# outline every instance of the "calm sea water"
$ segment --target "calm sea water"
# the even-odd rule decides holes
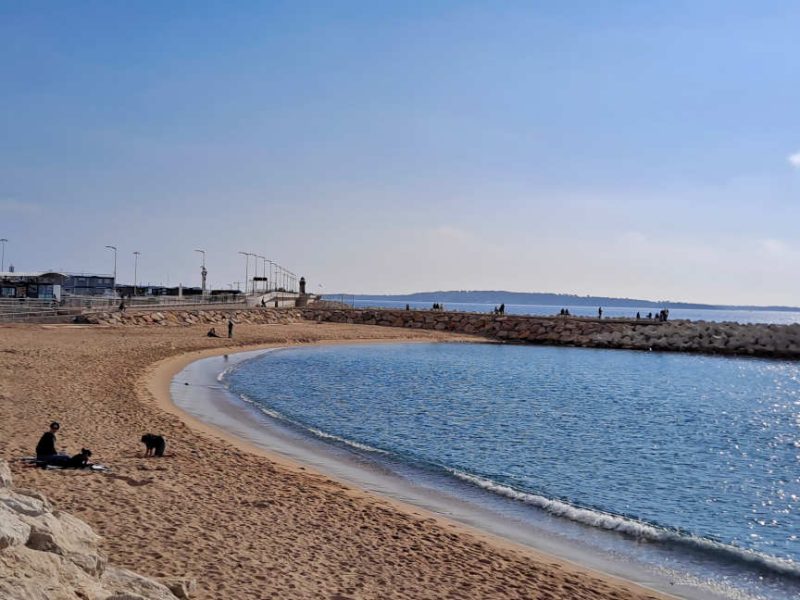
[[[800,365],[793,362],[554,347],[481,344],[395,344],[284,349],[246,362],[226,375],[226,383],[233,392],[308,432],[442,473],[562,518],[638,539],[708,555],[725,564],[755,569],[755,587],[765,573],[770,580],[800,580]]]
[[[697,321],[788,324],[800,322],[800,312],[792,311],[688,309],[670,309],[670,320],[683,319]],[[596,317],[598,307],[578,306],[562,306],[515,304],[506,304],[506,314],[537,315],[557,315],[562,308],[567,308],[572,315]],[[341,299],[357,308],[404,308],[408,303],[412,309],[430,309],[432,304],[428,302],[410,302],[366,300],[348,296]],[[620,317],[633,318],[638,311],[643,319],[649,313],[657,313],[659,309],[630,307],[603,307],[603,316],[610,318]],[[490,313],[497,305],[462,303],[444,303],[445,310]]]

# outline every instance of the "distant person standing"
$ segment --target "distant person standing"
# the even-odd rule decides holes
[[[234,322],[232,318],[233,317],[229,317],[227,322],[228,338],[233,338]]]
[[[601,319],[602,319],[603,311],[602,307],[599,307],[598,310],[598,318]]]

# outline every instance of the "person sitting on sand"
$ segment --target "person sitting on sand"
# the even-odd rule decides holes
[[[88,460],[92,455],[92,451],[83,447],[79,453],[71,457],[63,454],[59,454],[52,456],[46,461],[45,466],[52,466],[73,469],[79,469],[91,466]]]
[[[222,337],[218,335],[213,326],[207,333],[207,337],[212,337],[217,338]]]
[[[56,432],[58,432],[60,428],[60,424],[55,421],[50,424],[49,431],[45,432],[41,437],[36,447],[36,457],[37,461],[46,461],[50,458],[58,454],[56,448]]]
[[[157,456],[161,458],[164,454],[166,445],[165,437],[148,433],[141,436],[141,442],[146,445],[145,457]]]

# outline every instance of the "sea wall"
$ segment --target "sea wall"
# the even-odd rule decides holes
[[[35,491],[13,488],[11,472],[6,462],[0,459],[0,598],[19,600],[39,600],[45,598],[53,600],[167,600],[188,599],[197,585],[193,579],[170,579],[158,581],[109,565],[99,550],[100,537],[84,522],[53,507],[46,497]],[[60,473],[53,473],[53,477],[64,476]]]
[[[699,321],[674,321],[662,322],[650,320],[604,319],[573,317],[546,317],[433,311],[378,309],[329,309],[309,307],[301,310],[305,318],[319,322],[347,323],[437,330],[479,335],[508,342],[661,351],[669,351],[800,359],[800,324],[785,325],[724,323]]]
[[[295,322],[303,318],[301,311],[293,309],[253,308],[252,309],[218,310],[175,310],[149,311],[119,311],[90,313],[76,317],[75,322],[81,323],[117,326],[185,326],[201,324],[218,325],[225,325],[229,317],[236,323],[262,324],[287,323]]]

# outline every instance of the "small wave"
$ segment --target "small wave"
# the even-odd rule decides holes
[[[389,454],[387,451],[323,431],[290,418],[287,416],[254,400],[242,393],[238,397],[243,401],[257,407],[259,411],[268,416],[273,418],[290,424],[317,437],[340,443],[362,451],[381,454]]]
[[[342,437],[332,434],[323,431],[309,426],[302,426],[308,431],[319,437],[336,441],[363,451],[382,454],[389,454],[387,451],[364,444]]]
[[[493,493],[534,506],[556,516],[594,527],[617,532],[639,539],[664,543],[676,544],[739,562],[782,575],[800,578],[800,565],[794,561],[780,558],[722,543],[710,539],[683,533],[622,516],[573,505],[563,501],[521,491],[485,478],[458,470],[447,468],[449,472],[456,477]]]
[[[256,355],[229,366],[219,373],[216,378],[218,382],[223,382],[231,373],[249,363],[262,357],[266,354],[280,350],[285,349],[285,347],[277,347],[260,350]]]

